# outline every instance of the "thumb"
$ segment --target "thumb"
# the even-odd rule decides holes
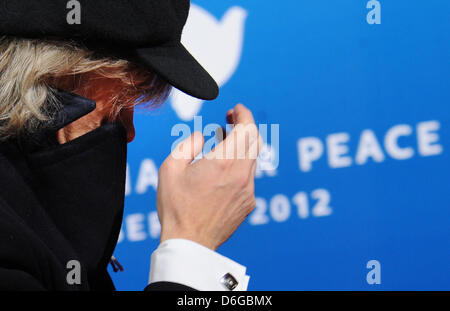
[[[233,110],[233,120],[235,125],[240,124],[248,124],[255,123],[252,112],[246,107],[242,104],[237,104]]]
[[[189,165],[202,150],[204,145],[204,138],[201,132],[195,132],[186,139],[179,144],[172,152],[170,157],[181,165],[185,166]]]

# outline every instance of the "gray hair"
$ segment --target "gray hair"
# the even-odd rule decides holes
[[[55,98],[55,89],[52,83],[59,78],[73,77],[86,73],[99,72],[104,78],[111,74],[111,78],[118,78],[125,81],[125,76],[130,70],[130,63],[125,60],[94,57],[94,53],[69,42],[39,40],[10,37],[0,37],[0,140],[4,140],[23,131],[32,132],[45,122],[51,119],[50,113],[58,104]],[[168,84],[154,75],[149,74],[142,82],[150,83],[146,89],[140,88],[135,90],[141,91],[143,95],[151,91],[160,96],[161,101],[165,100],[170,90]],[[135,86],[132,78],[128,84]]]

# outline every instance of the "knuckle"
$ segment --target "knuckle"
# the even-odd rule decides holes
[[[222,170],[227,170],[229,167],[231,162],[230,161],[225,159],[222,159],[217,161],[217,166],[220,170],[224,171]]]
[[[255,209],[256,203],[256,198],[253,196],[249,199],[247,207],[247,212],[250,213]]]
[[[247,188],[248,185],[250,181],[249,175],[245,173],[243,175],[241,172],[237,178],[237,184],[242,188]],[[247,189],[246,189],[247,191],[249,190]]]
[[[169,156],[162,164],[160,167],[160,172],[164,173],[172,170],[174,163],[173,163],[174,161]]]

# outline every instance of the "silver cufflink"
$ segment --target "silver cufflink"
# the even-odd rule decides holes
[[[221,282],[227,289],[231,291],[235,289],[238,285],[239,284],[237,280],[229,273],[227,273],[221,278]]]

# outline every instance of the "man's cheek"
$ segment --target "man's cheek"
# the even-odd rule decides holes
[[[134,120],[133,121],[134,115],[134,109],[126,109],[121,112],[120,116],[120,120],[125,128],[127,133],[127,142],[129,143],[133,141],[135,137],[135,133]]]

